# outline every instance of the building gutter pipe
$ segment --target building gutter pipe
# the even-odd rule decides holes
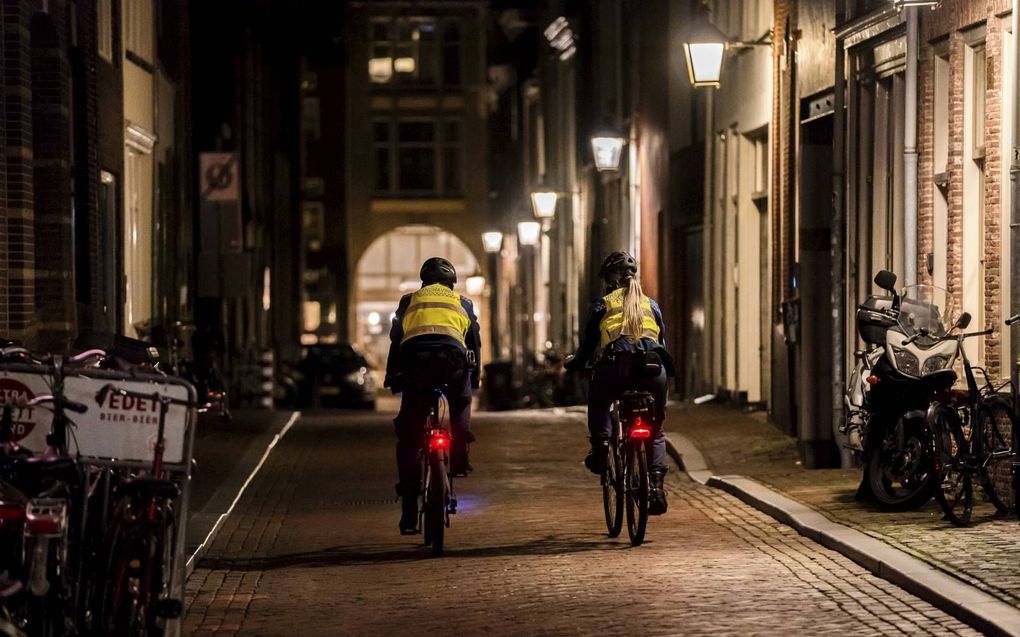
[[[847,333],[845,323],[846,286],[845,269],[845,214],[844,210],[845,132],[846,117],[845,106],[846,97],[845,50],[843,38],[837,36],[835,51],[835,71],[833,127],[832,214],[830,251],[831,255],[831,346],[832,366],[831,389],[832,431],[834,440],[841,441],[843,436],[840,430],[843,424],[843,381],[846,377],[844,370],[845,363],[844,342]],[[845,468],[852,466],[852,458],[848,450],[840,444],[841,465]],[[836,23],[841,24],[846,13],[840,11],[836,18]]]
[[[1013,83],[1012,99],[1008,100],[1009,115],[1013,124],[1010,134],[1010,196],[1011,210],[1008,248],[1010,252],[1010,316],[1020,311],[1020,159],[1018,155],[1020,151],[1020,109],[1017,105],[1017,98],[1020,94],[1020,4],[1014,1],[1011,18],[1012,40],[1013,75],[1010,79]],[[1020,361],[1020,339],[1014,334],[1010,341],[1010,361]],[[1019,382],[1016,364],[1011,366],[1011,376],[1014,382]]]
[[[917,244],[918,192],[917,107],[919,28],[918,7],[906,7],[907,45],[905,80],[904,178],[904,253],[905,261],[904,282],[908,286],[917,284],[917,265],[918,261]]]

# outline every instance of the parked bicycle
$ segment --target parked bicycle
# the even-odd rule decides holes
[[[171,597],[170,584],[172,575],[176,501],[180,493],[177,483],[166,478],[164,467],[166,417],[171,406],[181,406],[190,409],[196,408],[198,404],[154,391],[150,393],[131,391],[107,383],[96,395],[97,404],[104,405],[109,394],[150,402],[159,414],[151,471],[145,475],[125,477],[114,488],[115,504],[106,539],[105,574],[95,609],[101,619],[100,629],[110,635],[137,637],[163,634],[165,620],[180,617],[182,610],[182,601]]]
[[[1020,518],[1020,385],[1011,380],[1011,396],[1013,416],[1013,425],[1012,442],[1013,458],[1011,464],[1011,469],[1014,499],[1013,508],[1015,514]],[[1005,320],[1005,326],[1012,326],[1020,322],[1020,314],[1016,314]],[[1015,373],[1020,375],[1020,358],[1014,364]]]
[[[966,339],[988,335],[994,332],[991,328],[975,332],[952,334],[953,330],[966,329],[971,317],[965,312],[951,331],[935,341],[957,341],[962,358],[966,389],[942,391],[929,406],[927,418],[935,434],[936,466],[939,486],[935,494],[947,520],[958,526],[965,526],[971,520],[973,505],[973,479],[977,479],[987,497],[1000,512],[1012,511],[1015,505],[1012,477],[1014,416],[1011,402],[999,392],[1006,386],[996,387],[992,385],[985,370],[972,364],[963,345]],[[985,381],[979,385],[974,371],[980,371]],[[933,338],[925,332],[914,338]]]
[[[624,508],[626,512],[628,535],[632,546],[638,546],[643,542],[647,526],[649,497],[648,444],[652,436],[651,422],[654,415],[654,400],[648,392],[625,392],[611,410],[613,432],[606,449],[607,456],[601,480],[605,519],[609,536],[616,537],[621,533]]]
[[[105,355],[101,350],[90,350],[66,359],[60,356],[36,357],[23,348],[10,347],[0,351],[0,358],[45,367],[49,373],[51,394],[19,400],[18,409],[48,408],[53,414],[44,452],[36,453],[18,446],[13,437],[13,405],[6,400],[0,420],[0,475],[4,483],[4,509],[0,517],[4,526],[13,525],[21,529],[20,545],[22,561],[18,574],[22,585],[20,599],[8,598],[5,611],[20,628],[31,637],[73,634],[76,620],[76,578],[81,563],[71,557],[80,555],[75,540],[84,505],[82,471],[68,450],[68,438],[73,424],[66,412],[85,413],[87,406],[68,399],[64,394],[64,379],[70,366],[86,364]]]

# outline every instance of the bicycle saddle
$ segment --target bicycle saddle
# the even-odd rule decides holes
[[[139,477],[122,482],[117,488],[117,494],[121,496],[132,497],[132,498],[139,497],[151,496],[168,499],[172,499],[177,498],[180,492],[176,483],[170,480],[160,479],[149,477]]]
[[[78,477],[76,462],[71,458],[60,456],[44,455],[38,456],[34,455],[17,458],[10,467],[10,482],[16,486],[25,493],[31,496],[42,492],[51,484],[55,482],[76,482]]]

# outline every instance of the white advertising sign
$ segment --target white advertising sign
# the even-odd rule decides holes
[[[46,447],[46,437],[49,432],[52,420],[52,411],[42,407],[22,407],[14,406],[12,412],[14,441],[29,450],[42,452]],[[47,382],[47,377],[39,374],[16,372],[0,371],[0,404],[11,403],[15,405],[21,402],[29,400],[39,395],[49,395],[50,391]]]
[[[65,379],[65,394],[68,399],[84,404],[88,409],[85,414],[68,413],[77,426],[74,430],[74,438],[70,442],[70,448],[87,457],[139,461],[152,461],[158,431],[160,408],[158,401],[124,396],[111,391],[107,393],[102,404],[96,402],[97,394],[111,380],[95,378],[69,377]],[[172,464],[183,464],[187,432],[188,408],[171,404],[166,417],[164,436],[165,441],[164,462]],[[148,394],[155,392],[182,400],[190,399],[185,386],[143,382],[113,381],[115,386],[124,390]]]
[[[109,383],[125,390],[148,394],[157,393],[188,401],[188,390],[185,386],[137,381],[113,381],[105,379],[70,376],[65,379],[65,396],[69,400],[83,404],[88,408],[84,414],[67,411],[66,415],[74,424],[68,435],[69,452],[86,457],[146,462],[152,461],[159,424],[159,403],[153,400],[122,396],[114,392],[108,392],[102,405],[96,401],[98,391]],[[34,407],[14,407],[12,412],[14,441],[32,451],[40,452],[46,449],[46,437],[52,425],[52,411],[48,404]],[[49,377],[41,374],[0,370],[0,403],[18,403],[51,393],[48,384]],[[187,438],[188,408],[171,404],[166,417],[164,463],[183,464]]]

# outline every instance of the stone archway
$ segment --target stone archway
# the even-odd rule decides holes
[[[484,322],[487,305],[477,290],[468,290],[468,277],[482,274],[481,266],[472,249],[452,232],[430,225],[404,225],[391,230],[374,240],[362,254],[356,265],[352,293],[353,299],[352,342],[358,343],[374,362],[379,370],[384,369],[389,345],[390,319],[402,296],[420,287],[419,270],[424,260],[433,256],[442,256],[452,261],[458,273],[457,291],[472,297],[480,320]]]

